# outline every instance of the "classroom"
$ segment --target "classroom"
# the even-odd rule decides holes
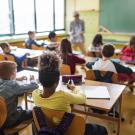
[[[0,87],[0,135],[135,135],[135,26],[135,13],[135,0],[0,0]]]

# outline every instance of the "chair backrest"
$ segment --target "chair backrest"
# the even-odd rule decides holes
[[[86,79],[91,80],[92,80],[96,81],[97,79],[95,74],[95,70],[87,70],[86,73]],[[112,83],[117,83],[118,82],[117,78],[118,80],[118,75],[115,73],[113,73],[111,77]],[[101,75],[101,76],[105,76],[106,75],[108,71],[99,71]]]
[[[70,126],[67,130],[65,134],[66,135],[84,135],[85,127],[85,120],[83,119],[84,118],[76,115],[74,116],[76,117],[74,117],[72,122]],[[47,123],[48,126],[50,127],[54,127],[55,125],[53,121],[54,118],[56,118],[60,120],[63,117],[64,113],[63,111],[59,111],[42,108],[43,109],[41,109],[43,113],[45,116]],[[33,114],[34,122],[38,131],[40,130],[40,127],[37,119],[36,116],[34,109],[33,108],[33,112],[32,110]]]
[[[11,55],[7,54],[4,54],[4,60],[11,61],[15,62],[15,58]]]
[[[102,57],[101,52],[98,52],[88,51],[87,55],[91,57]]]
[[[44,50],[44,47],[39,47],[33,44],[32,45],[31,49],[36,50]]]
[[[0,96],[0,128],[1,128],[6,120],[7,116],[7,109],[6,104],[4,98]]]
[[[63,75],[71,75],[71,70],[69,65],[63,64],[60,66],[60,74]]]

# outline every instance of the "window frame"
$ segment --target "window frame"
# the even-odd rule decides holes
[[[10,25],[10,33],[6,34],[0,34],[0,37],[10,36],[25,35],[27,34],[27,32],[25,33],[15,34],[15,22],[14,13],[13,0],[7,0],[9,1],[9,5],[10,17],[10,23],[9,21]],[[63,17],[64,21],[63,24],[64,22],[64,28],[62,29],[56,29],[55,26],[55,0],[53,0],[53,31],[57,31],[55,32],[60,31],[65,31],[66,29],[66,0],[64,0],[64,19]],[[37,24],[36,9],[36,0],[32,0],[34,1],[34,6],[33,4],[34,8],[34,21],[35,29],[35,33],[44,33],[49,32],[51,31],[47,31],[37,32]]]

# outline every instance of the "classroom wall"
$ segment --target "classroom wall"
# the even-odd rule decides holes
[[[81,16],[81,18],[85,21],[85,25],[86,29],[85,36],[86,41],[85,43],[86,47],[88,47],[92,40],[94,36],[97,33],[98,29],[99,24],[98,26],[99,19],[98,21],[99,15],[99,0],[66,0],[66,30],[69,31],[70,20],[71,22],[73,19],[73,12],[76,10],[80,12]]]

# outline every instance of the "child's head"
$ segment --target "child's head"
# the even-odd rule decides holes
[[[60,49],[62,54],[65,54],[72,53],[72,51],[71,42],[67,39],[63,39],[61,42],[61,44]]]
[[[80,15],[78,11],[76,11],[73,13],[73,18],[74,16],[75,20],[79,20]]]
[[[110,58],[114,55],[115,49],[113,45],[107,44],[108,45],[104,45],[102,51],[102,56],[106,58]]]
[[[130,47],[134,49],[135,49],[135,36],[132,36],[130,40]]]
[[[57,38],[56,37],[56,33],[52,31],[52,32],[49,33],[48,38],[49,38],[51,42],[56,42]]]
[[[2,49],[4,53],[10,53],[11,52],[10,45],[7,43],[1,43],[0,46]]]
[[[103,43],[102,39],[103,41],[102,36],[101,34],[97,34],[97,36],[96,34],[93,40],[92,45],[95,47],[97,47],[104,44]]]
[[[29,38],[34,40],[35,38],[35,32],[33,31],[28,31],[28,34]]]
[[[39,80],[43,87],[46,88],[52,88],[52,86],[55,90],[57,86],[59,81],[60,74],[59,67],[60,63],[60,59],[58,55],[54,52],[48,52],[44,53],[40,58],[39,65]]]
[[[4,80],[14,80],[16,77],[16,63],[15,62],[7,61],[1,61],[0,64],[0,78]]]

